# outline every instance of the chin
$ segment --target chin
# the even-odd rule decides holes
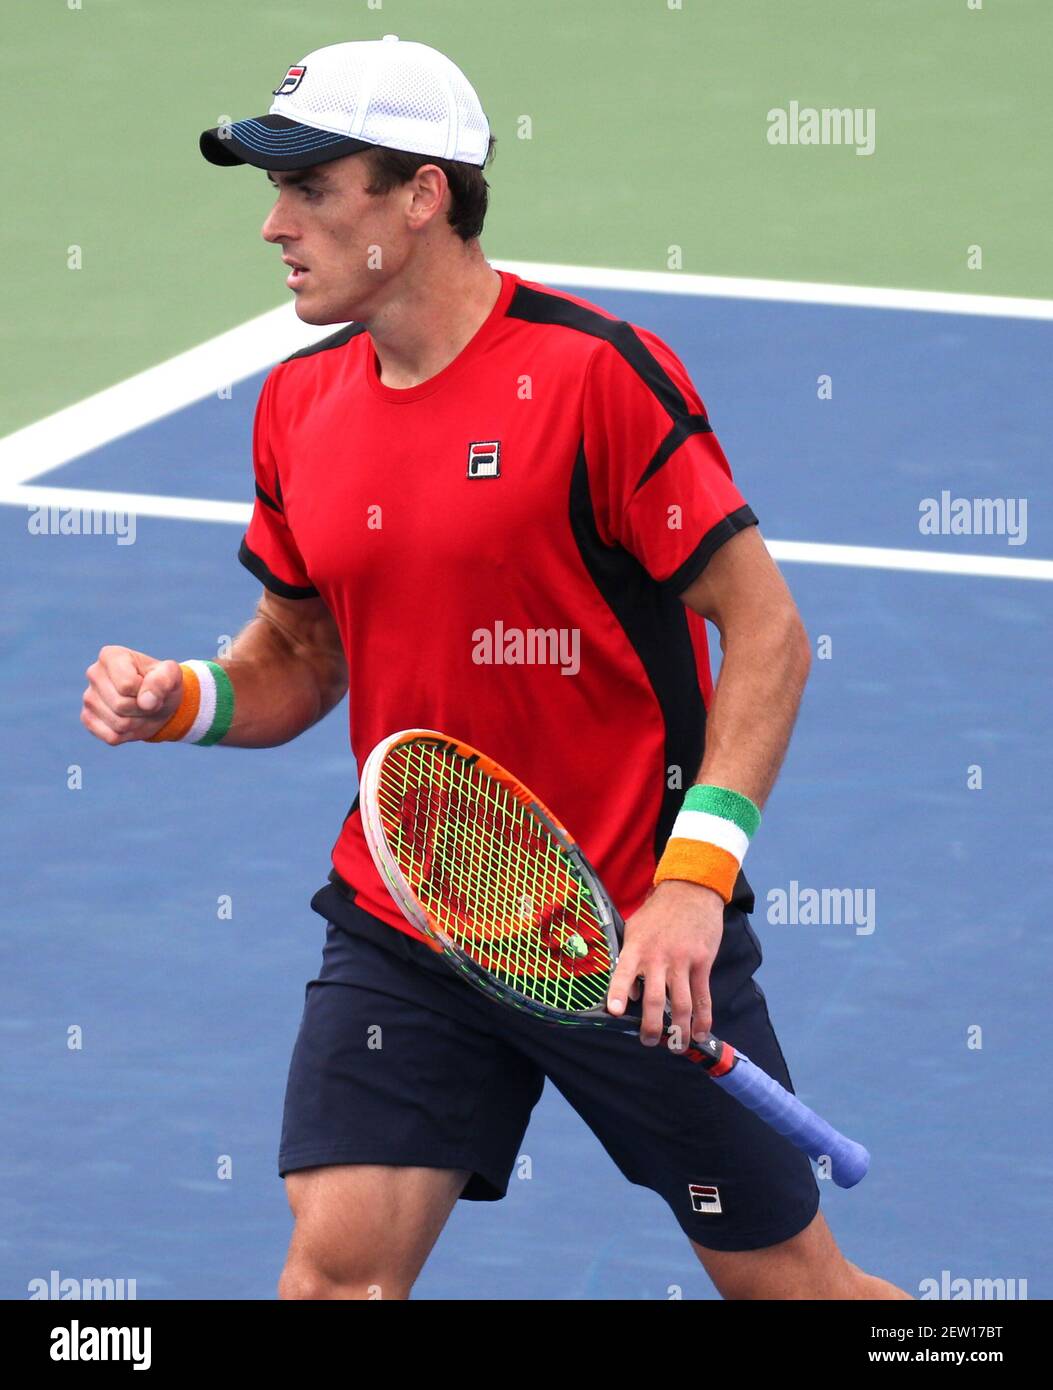
[[[310,325],[319,326],[338,323],[344,323],[348,321],[346,317],[334,312],[331,308],[323,305],[313,305],[304,302],[303,297],[298,297],[295,301],[295,312],[300,320]]]

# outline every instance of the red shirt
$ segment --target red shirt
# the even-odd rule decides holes
[[[503,286],[492,312],[460,354],[437,375],[410,389],[392,389],[380,382],[372,340],[362,325],[351,325],[274,367],[262,387],[253,430],[257,501],[240,557],[265,586],[285,598],[321,596],[339,628],[349,668],[350,741],[359,769],[376,741],[405,727],[435,728],[473,744],[510,769],[547,802],[580,843],[623,915],[633,912],[649,892],[655,864],[702,758],[706,710],[712,690],[704,621],[679,599],[723,541],[757,521],[740,494],[685,367],[659,338],[575,297],[501,272]],[[363,909],[416,937],[375,874],[355,801],[333,848],[333,867]],[[734,899],[750,911],[753,894],[741,876]]]

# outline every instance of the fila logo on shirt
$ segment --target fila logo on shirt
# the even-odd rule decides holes
[[[495,478],[500,476],[500,441],[495,441],[469,443],[467,467],[467,479]]]
[[[290,94],[298,88],[306,72],[306,66],[298,65],[289,68],[280,86],[271,93],[276,96]]]
[[[723,1212],[717,1186],[694,1184],[689,1184],[689,1193],[693,1212],[704,1214],[717,1214]]]

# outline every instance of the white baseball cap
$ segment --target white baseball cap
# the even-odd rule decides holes
[[[487,158],[490,128],[475,91],[459,68],[442,53],[424,44],[400,41],[394,34],[380,40],[339,43],[316,50],[286,71],[267,114],[203,131],[199,146],[204,157],[216,165],[248,164],[268,170],[290,170],[304,168],[378,146],[482,166]]]

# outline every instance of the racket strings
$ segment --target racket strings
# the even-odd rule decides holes
[[[490,908],[501,911],[498,888],[502,882],[521,923],[529,923],[535,928],[527,933],[520,930],[503,937],[512,947],[524,948],[531,954],[530,965],[540,975],[550,960],[541,954],[546,941],[538,919],[539,908],[547,904],[546,917],[565,909],[566,900],[581,886],[568,872],[562,856],[548,835],[539,835],[525,808],[502,788],[503,796],[501,809],[505,812],[504,824],[494,823],[496,858],[493,873],[484,872],[476,877],[486,889]],[[462,781],[466,778],[465,764],[454,765]],[[497,819],[490,813],[486,819],[493,822]],[[480,839],[479,844],[491,843]]]
[[[547,852],[549,869],[555,868],[564,896],[576,886],[551,846],[538,834],[527,840],[524,833],[531,829],[523,808],[513,797],[490,794],[485,810],[486,786],[465,786],[464,763],[455,766],[461,784],[448,794],[425,783],[411,789],[409,800],[403,799],[402,827],[406,838],[422,854],[416,887],[428,886],[446,901],[446,926],[460,927],[456,934],[462,938],[478,937],[509,956],[512,965],[516,949],[532,945],[537,952],[538,943],[524,936],[521,923],[533,915],[537,901],[554,895],[560,888],[540,874],[539,848]],[[510,825],[507,812],[515,813]]]
[[[582,1010],[602,1002],[611,966],[606,933],[589,888],[577,874],[569,857],[540,820],[505,786],[469,761],[431,743],[399,745],[385,760],[379,780],[378,800],[387,839],[400,869],[437,927],[481,966],[529,998],[561,1009]]]

